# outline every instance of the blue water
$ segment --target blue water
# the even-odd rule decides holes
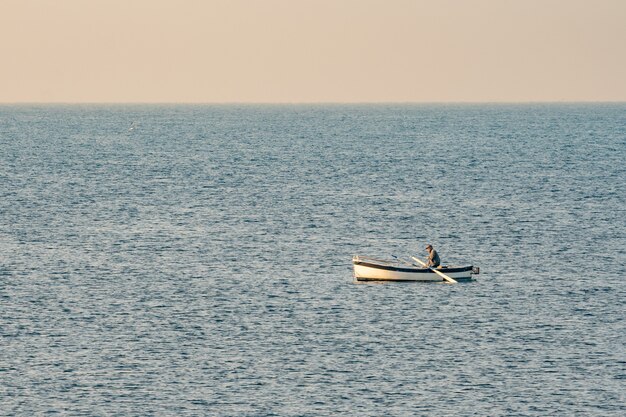
[[[61,415],[144,415],[305,416],[328,415],[622,416],[626,414],[626,104],[532,104],[526,105],[450,105],[0,106],[0,416]],[[464,284],[353,284],[350,258],[355,254],[381,257],[417,255],[425,258],[424,244],[433,243],[445,263],[478,265],[482,271],[475,282]]]

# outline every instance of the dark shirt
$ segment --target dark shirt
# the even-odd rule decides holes
[[[428,259],[427,265],[433,267],[438,267],[440,264],[440,258],[436,251],[437,250],[432,249],[429,254]]]

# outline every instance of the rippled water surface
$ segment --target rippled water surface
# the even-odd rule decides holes
[[[626,412],[626,265],[626,104],[571,105],[155,106],[0,106],[0,415],[223,415],[288,416],[341,415],[512,415],[623,416]],[[425,256],[424,244],[433,243],[446,263],[480,265],[478,280],[465,284],[354,284],[350,256]]]

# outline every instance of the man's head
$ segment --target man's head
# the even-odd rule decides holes
[[[428,252],[432,251],[433,248],[432,245],[428,244],[426,247],[426,249]]]

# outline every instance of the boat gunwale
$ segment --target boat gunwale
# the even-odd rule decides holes
[[[392,271],[423,274],[424,273],[431,274],[435,273],[429,268],[421,268],[415,267],[415,268],[386,265],[378,264],[370,262],[357,260],[353,260],[353,265],[359,265],[377,269]],[[437,270],[441,272],[456,273],[469,271],[473,271],[473,266],[469,266],[457,267],[449,267],[437,268]]]

